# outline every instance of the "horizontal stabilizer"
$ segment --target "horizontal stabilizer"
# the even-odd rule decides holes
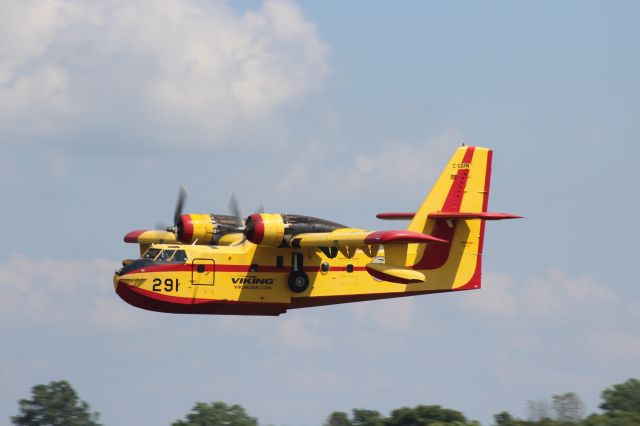
[[[177,241],[174,233],[165,231],[157,230],[136,230],[132,231],[125,235],[124,241],[128,243],[146,244],[163,243],[176,243]]]
[[[386,281],[405,284],[424,282],[425,280],[425,275],[421,272],[408,268],[391,265],[376,263],[368,263],[366,266],[368,273],[375,278]]]
[[[405,243],[427,243],[431,242],[447,244],[449,242],[443,239],[437,238],[430,235],[404,230],[390,230],[388,231],[376,231],[369,234],[365,240],[365,244],[389,244],[394,243],[398,244]]]
[[[380,213],[375,216],[379,219],[386,220],[411,220],[415,216],[415,212],[395,212],[391,213]]]
[[[494,220],[513,219],[522,218],[522,216],[515,215],[507,213],[485,212],[432,212],[427,216],[431,219],[464,219]]]

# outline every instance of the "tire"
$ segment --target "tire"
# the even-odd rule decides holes
[[[301,293],[308,289],[309,283],[309,279],[307,273],[300,271],[292,272],[288,279],[288,285],[291,291],[295,293]]]

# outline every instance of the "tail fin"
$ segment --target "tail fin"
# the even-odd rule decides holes
[[[412,269],[419,270],[436,279],[449,281],[453,289],[480,288],[481,262],[483,244],[485,220],[475,220],[493,218],[479,214],[487,211],[491,171],[492,151],[488,148],[463,146],[458,148],[408,226],[408,230],[426,234],[449,241],[448,245],[426,244],[419,247]]]

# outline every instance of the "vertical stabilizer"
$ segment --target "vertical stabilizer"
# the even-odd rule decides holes
[[[492,151],[486,148],[464,146],[457,149],[438,179],[435,185],[423,202],[407,229],[411,231],[427,234],[451,242],[447,244],[425,244],[418,248],[412,268],[423,272],[428,276],[438,276],[442,279],[447,276],[453,288],[480,288],[481,260],[485,221],[475,217],[466,218],[461,213],[481,213],[487,211],[491,170]]]

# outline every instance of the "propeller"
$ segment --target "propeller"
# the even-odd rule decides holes
[[[232,216],[234,217],[239,230],[244,231],[245,225],[244,221],[244,217],[241,212],[235,193],[232,193],[227,207]]]
[[[185,201],[186,201],[187,193],[184,187],[180,186],[175,208],[173,220],[173,226],[166,227],[166,231],[174,233],[178,238],[182,231],[181,217]]]
[[[230,198],[228,205],[228,210],[235,219],[236,224],[238,228],[238,231],[243,233],[243,239],[239,244],[244,243],[253,231],[253,220],[250,216],[245,219],[240,208],[237,198],[235,193],[233,193]],[[264,208],[262,202],[254,212],[254,214],[260,214],[264,213]]]

